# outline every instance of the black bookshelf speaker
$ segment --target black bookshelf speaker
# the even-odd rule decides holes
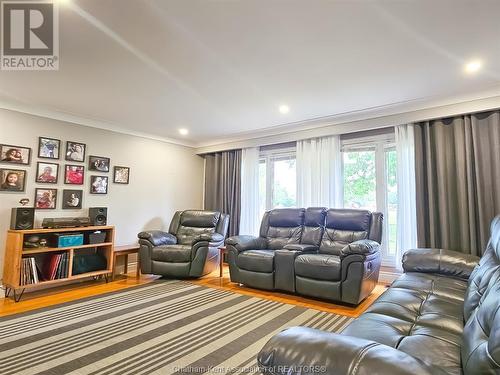
[[[35,209],[27,207],[20,207],[16,208],[12,208],[10,229],[16,230],[20,230],[33,229],[34,225],[34,217]]]
[[[91,225],[99,226],[103,226],[107,225],[107,208],[105,207],[93,207],[89,208],[89,213],[90,221]]]

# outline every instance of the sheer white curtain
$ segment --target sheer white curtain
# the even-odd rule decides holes
[[[258,235],[260,224],[259,199],[259,147],[242,149],[241,183],[241,203],[240,226],[240,234]]]
[[[342,198],[343,186],[342,182],[340,136],[329,136],[298,141],[297,144],[296,166],[297,174],[297,207],[307,207],[322,206],[331,208],[335,207],[339,208],[343,206]]]
[[[398,203],[397,226],[397,237],[396,244],[397,248],[396,261],[396,267],[400,270],[402,269],[401,258],[405,251],[417,247],[417,226],[416,203],[415,159],[414,124],[399,125],[395,127],[396,148],[397,158],[397,197]]]

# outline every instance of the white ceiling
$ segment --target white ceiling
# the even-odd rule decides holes
[[[225,0],[69,0],[71,4],[60,7],[60,71],[0,71],[0,102],[36,108],[47,113],[70,115],[96,126],[180,140],[185,143],[200,146],[236,137],[254,137],[274,126],[412,101],[473,93],[500,87],[500,1],[438,0],[391,1]],[[485,68],[475,76],[464,75],[463,63],[473,58],[481,58]],[[290,106],[290,112],[284,116],[277,108],[284,103]],[[190,132],[186,137],[178,135],[178,128],[188,128]]]

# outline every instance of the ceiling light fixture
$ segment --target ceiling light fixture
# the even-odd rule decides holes
[[[465,64],[465,67],[464,68],[465,72],[470,74],[475,73],[480,70],[482,66],[482,62],[479,60],[473,60]]]
[[[287,105],[284,104],[279,106],[279,112],[283,114],[287,114],[288,113],[290,109],[288,105]]]
[[[182,128],[178,130],[180,134],[184,136],[187,135],[188,135],[189,132],[188,129]]]

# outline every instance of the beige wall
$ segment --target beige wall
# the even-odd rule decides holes
[[[35,224],[40,225],[43,217],[76,216],[87,216],[87,207],[108,206],[108,223],[116,226],[116,244],[127,244],[135,242],[137,233],[145,229],[167,229],[174,210],[202,207],[203,175],[203,159],[194,154],[194,149],[153,140],[68,123],[6,110],[0,109],[0,143],[31,147],[32,151],[31,165],[27,166],[16,166],[0,163],[1,168],[27,169],[26,191],[22,193],[0,192],[0,278],[3,271],[5,236],[10,224],[10,208],[19,206],[18,201],[26,196],[33,206],[35,187],[53,187],[58,189],[57,210],[36,210]],[[38,135],[61,139],[63,151],[67,140],[86,143],[85,182],[83,186],[71,185],[64,185],[63,178],[65,161],[63,156],[56,162],[60,165],[58,185],[35,184],[36,165],[38,160],[37,155]],[[111,172],[103,174],[110,176],[107,195],[89,195],[90,174],[101,174],[89,171],[87,167],[88,155],[104,156],[111,158]],[[61,210],[62,189],[84,189],[83,210]],[[120,185],[112,183],[112,169],[114,165],[129,166],[131,170],[129,185]]]

